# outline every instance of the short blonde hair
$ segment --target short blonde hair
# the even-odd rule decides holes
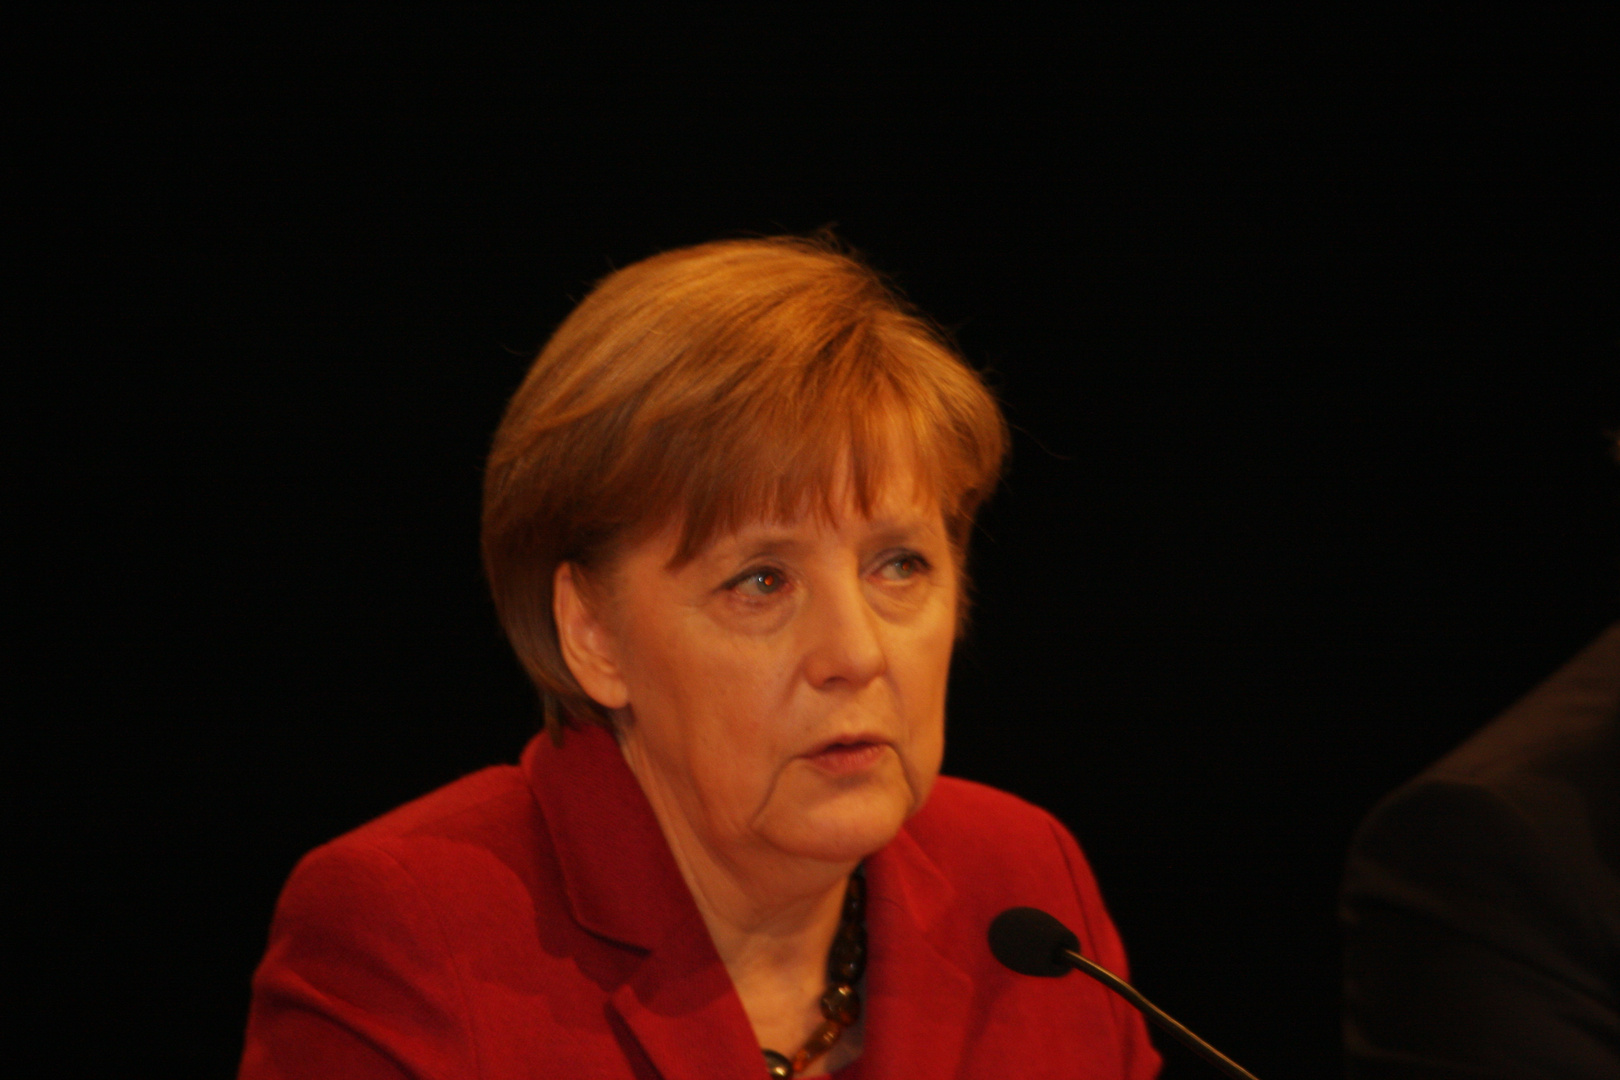
[[[554,571],[566,561],[589,573],[608,569],[618,547],[678,520],[682,524],[676,563],[690,559],[716,536],[762,517],[787,519],[813,506],[829,513],[832,494],[846,478],[858,508],[867,513],[881,489],[897,430],[914,455],[919,486],[939,499],[952,544],[963,556],[974,517],[998,479],[1008,445],[1006,422],[990,391],[935,328],[915,312],[862,261],[825,238],[784,237],[716,242],[667,252],[623,268],[603,279],[556,330],[513,396],[495,436],[485,476],[482,538],[484,565],[505,633],[541,696],[547,726],[554,731],[575,721],[607,723],[606,713],[578,686],[561,655],[552,610]]]

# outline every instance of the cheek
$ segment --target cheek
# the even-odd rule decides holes
[[[913,643],[911,655],[917,671],[916,677],[919,683],[926,683],[933,700],[943,705],[951,660],[956,640],[956,620],[954,604],[942,605],[942,609]]]
[[[914,639],[906,653],[902,691],[914,760],[913,765],[920,778],[937,773],[943,753],[945,711],[950,661],[955,640],[954,619],[947,615]]]
[[[700,625],[673,626],[665,633],[639,643],[630,658],[632,707],[639,715],[652,715],[673,739],[693,744],[693,752],[713,765],[730,759],[751,758],[768,752],[769,718],[778,714],[791,682],[781,658],[758,642],[721,636]]]

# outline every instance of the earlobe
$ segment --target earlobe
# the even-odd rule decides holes
[[[553,580],[553,612],[561,654],[570,671],[585,693],[604,708],[611,710],[622,709],[628,704],[628,689],[620,672],[613,637],[589,603],[572,564],[565,562],[558,565]]]

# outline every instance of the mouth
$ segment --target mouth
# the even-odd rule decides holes
[[[874,736],[857,735],[829,741],[818,746],[803,756],[809,763],[834,775],[847,775],[862,772],[872,767],[884,754],[889,747],[889,743]]]

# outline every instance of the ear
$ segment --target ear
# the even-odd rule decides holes
[[[561,654],[571,673],[588,696],[606,709],[617,710],[628,704],[628,687],[620,671],[614,637],[588,604],[572,563],[562,562],[556,569],[553,582],[553,612]]]

